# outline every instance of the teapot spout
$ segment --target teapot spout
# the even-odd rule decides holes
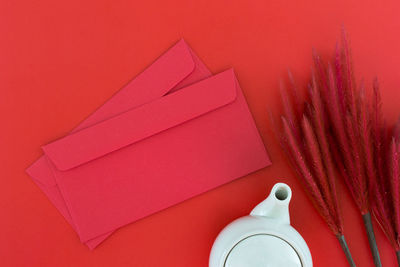
[[[291,190],[289,186],[283,183],[276,183],[272,189],[270,194],[264,201],[259,204],[251,211],[250,215],[255,216],[261,216],[276,220],[278,223],[285,224],[290,224],[289,205],[291,198],[292,194]]]

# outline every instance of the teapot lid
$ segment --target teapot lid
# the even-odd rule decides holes
[[[278,267],[282,266],[289,267],[301,267],[302,265],[300,258],[294,248],[288,243],[282,239],[273,235],[265,234],[259,234],[250,236],[242,240],[234,246],[227,256],[224,267],[241,267],[245,266],[260,267]]]

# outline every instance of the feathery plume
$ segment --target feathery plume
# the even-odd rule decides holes
[[[291,73],[289,73],[289,79],[292,86],[289,94],[281,82],[281,93],[284,110],[281,143],[313,203],[317,210],[342,244],[343,230],[336,188],[336,182],[337,176],[342,176],[362,216],[367,234],[375,265],[380,267],[381,263],[370,215],[372,210],[397,251],[399,247],[400,233],[400,174],[399,157],[400,122],[394,132],[398,139],[392,141],[390,156],[383,156],[389,145],[387,141],[388,132],[384,128],[380,112],[380,99],[376,82],[373,97],[369,100],[363,82],[357,87],[354,74],[350,48],[344,29],[341,44],[336,46],[333,62],[324,63],[314,49],[313,56],[314,65],[308,90],[308,99],[299,104],[299,96],[295,96],[296,105],[292,104],[291,98],[296,91]],[[347,246],[342,246],[348,258],[350,265],[355,266]],[[386,158],[390,163],[390,174],[387,170]],[[385,181],[385,177],[390,177],[390,181]],[[389,193],[391,198],[387,201]]]
[[[334,69],[328,64],[327,70],[328,76],[322,75],[317,78],[321,80],[327,79],[329,81],[323,83],[328,84],[328,92],[322,95],[325,105],[324,107],[328,115],[328,121],[333,146],[331,146],[334,151],[336,165],[362,215],[369,242],[375,265],[380,267],[381,263],[370,215],[371,209],[370,196],[373,189],[376,173],[375,162],[375,156],[372,124],[373,120],[370,111],[370,102],[368,101],[363,82],[358,88],[356,85],[351,57],[351,53],[345,31],[343,29],[341,46],[337,45],[334,60]]]
[[[383,119],[382,108],[379,85],[376,78],[373,87],[373,100],[371,106],[373,137],[374,142],[373,147],[375,155],[374,165],[376,170],[376,175],[372,181],[373,185],[372,191],[373,193],[371,199],[373,212],[376,219],[392,246],[396,253],[398,264],[400,267],[400,165],[400,149],[399,122],[391,128],[387,127]]]
[[[281,134],[276,134],[280,139],[281,144],[303,185],[317,211],[325,221],[338,240],[346,256],[351,267],[355,265],[343,234],[342,220],[339,209],[338,198],[336,191],[336,172],[334,168],[332,152],[329,146],[329,140],[326,126],[326,120],[327,116],[324,111],[322,98],[320,92],[319,84],[314,78],[309,87],[309,92],[310,102],[305,103],[306,108],[302,112],[298,101],[293,107],[293,100],[299,101],[294,86],[293,78],[290,73],[291,93],[281,85],[282,102],[284,107],[284,116],[282,116],[282,125]],[[279,131],[275,125],[275,132]]]

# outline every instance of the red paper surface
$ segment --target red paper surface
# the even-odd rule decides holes
[[[287,182],[292,188],[291,219],[294,226],[301,232],[311,249],[315,266],[346,266],[345,258],[336,240],[311,206],[267,125],[267,109],[278,111],[279,104],[278,87],[280,78],[285,77],[286,68],[290,67],[300,85],[304,85],[310,72],[312,47],[318,48],[325,57],[331,55],[343,23],[350,34],[357,76],[361,73],[368,84],[376,74],[381,80],[385,116],[391,121],[398,117],[400,44],[398,11],[400,7],[398,1],[232,1],[80,1],[20,1],[0,2],[0,115],[2,126],[0,137],[0,210],[1,218],[0,259],[3,266],[207,266],[209,250],[216,235],[230,221],[247,213],[266,196],[273,184],[278,181]],[[79,242],[75,232],[23,170],[42,154],[40,146],[64,136],[126,83],[182,36],[214,74],[234,66],[238,79],[273,162],[272,166],[121,229],[92,252]],[[372,266],[372,259],[359,215],[346,190],[340,183],[345,225],[349,245],[358,266]],[[396,266],[394,254],[379,228],[375,227],[383,266]]]

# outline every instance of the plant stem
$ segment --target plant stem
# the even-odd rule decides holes
[[[398,265],[400,267],[400,250],[398,250],[397,249],[396,254]]]
[[[378,267],[382,267],[381,260],[380,262],[380,257],[377,245],[373,228],[371,218],[371,216],[369,212],[366,212],[368,213],[362,215],[365,227],[367,234],[370,247],[373,257],[375,266]]]
[[[338,240],[346,257],[348,262],[351,267],[356,267],[356,266],[351,254],[346,241],[344,235],[337,235]]]

